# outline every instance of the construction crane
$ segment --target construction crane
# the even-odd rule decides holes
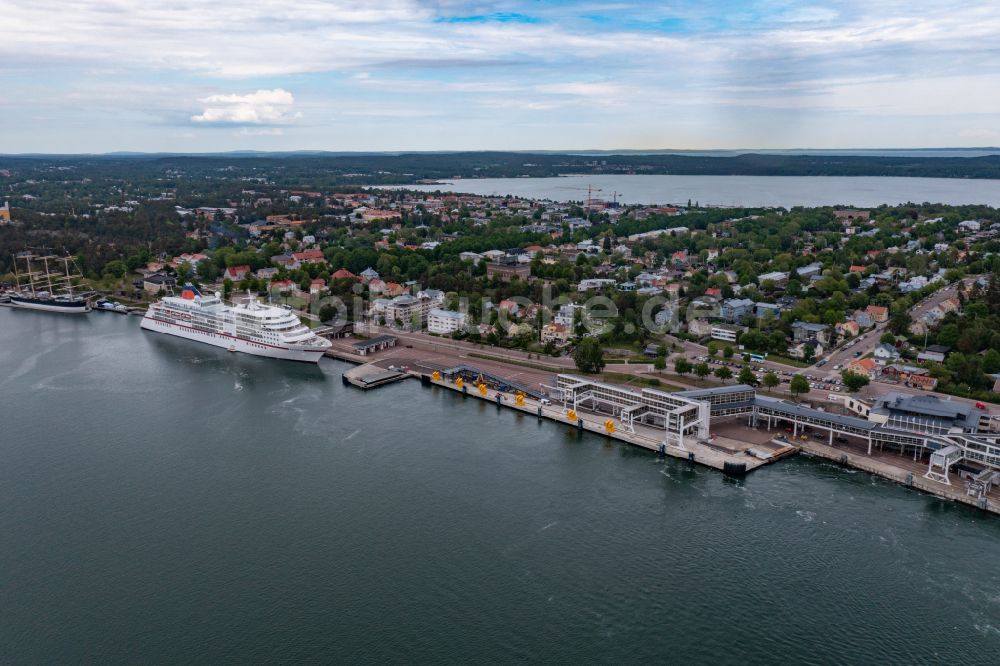
[[[592,194],[595,192],[603,192],[602,188],[596,188],[589,184],[586,188],[580,187],[563,187],[559,189],[575,190],[582,191],[587,190],[587,197],[584,209],[585,211],[589,212],[593,199]]]

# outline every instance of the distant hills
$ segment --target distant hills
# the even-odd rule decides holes
[[[0,167],[50,162],[104,164],[147,162],[152,167],[178,166],[212,168],[231,166],[239,168],[278,166],[300,170],[322,170],[332,176],[402,184],[431,179],[494,177],[542,177],[569,174],[643,174],[802,176],[884,176],[1000,179],[1000,148],[933,148],[929,149],[753,151],[584,151],[564,152],[542,151],[448,151],[432,152],[240,151],[193,154],[120,152],[92,155],[0,155]]]

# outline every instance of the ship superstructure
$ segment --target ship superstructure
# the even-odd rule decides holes
[[[274,358],[310,362],[317,362],[331,345],[329,341],[313,333],[290,309],[261,303],[255,298],[249,297],[245,303],[229,305],[223,302],[220,294],[204,295],[192,285],[186,285],[179,296],[168,296],[151,305],[140,324],[143,329],[160,332],[221,347],[233,351]]]

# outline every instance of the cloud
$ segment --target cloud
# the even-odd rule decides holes
[[[1000,2],[942,3],[938,0],[525,0],[275,0],[195,2],[188,0],[96,0],[89,2],[0,0],[5,32],[0,44],[0,85],[5,91],[0,141],[20,141],[44,119],[52,127],[70,127],[54,119],[74,118],[80,128],[102,121],[152,135],[163,127],[273,128],[296,124],[293,140],[339,141],[363,148],[407,146],[425,136],[428,142],[471,136],[474,141],[515,141],[523,147],[550,145],[570,121],[577,124],[561,145],[613,143],[626,134],[653,137],[729,137],[744,148],[772,126],[774,136],[799,124],[819,137],[841,118],[844,136],[878,136],[897,119],[922,141],[957,136],[961,128],[1000,128]],[[381,119],[363,133],[355,129],[365,116]],[[240,132],[199,132],[234,139]]]
[[[969,128],[967,129],[963,129],[958,132],[958,136],[963,139],[967,139],[985,141],[995,141],[1000,139],[1000,131],[986,128]]]
[[[279,127],[243,127],[239,130],[238,134],[242,136],[281,136],[285,133],[283,129]]]
[[[271,90],[259,90],[253,93],[244,95],[231,94],[227,95],[213,95],[199,100],[207,105],[203,112],[190,118],[193,123],[220,125],[279,125],[289,123],[301,117],[301,113],[294,111],[293,107],[295,102],[293,95],[284,89],[279,88]]]

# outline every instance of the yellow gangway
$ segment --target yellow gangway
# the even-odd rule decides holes
[[[481,396],[486,396],[487,394],[487,388],[486,384],[482,383],[478,384],[478,389]]]
[[[441,375],[439,371],[434,371],[432,374],[432,379],[435,381],[440,381],[441,377]]]
[[[615,432],[615,425],[613,419],[607,419],[604,423],[604,427],[607,433],[611,434]]]
[[[515,398],[515,404],[520,407],[525,405],[525,395],[522,393],[518,393]]]
[[[576,422],[578,418],[576,411],[572,409],[571,409],[569,410],[568,410],[566,415],[568,420],[571,422]]]
[[[464,385],[464,380],[461,378],[463,377],[459,377],[455,380],[455,384],[457,388],[461,389]]]

